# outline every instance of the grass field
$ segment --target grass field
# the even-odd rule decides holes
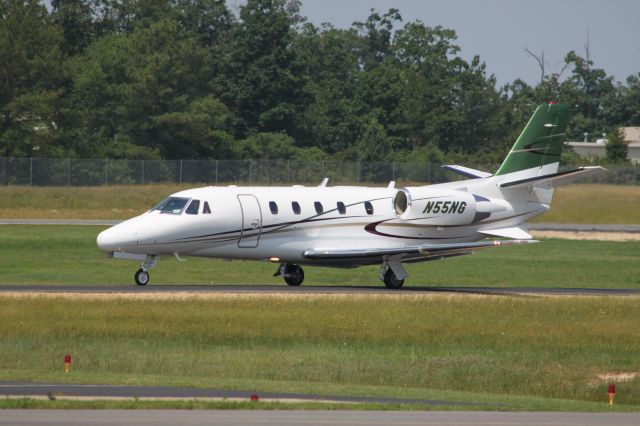
[[[407,265],[410,275],[405,286],[515,286],[625,288],[640,288],[640,242],[573,241],[549,239],[537,244],[484,250],[472,255],[438,261]],[[0,247],[0,284],[101,284],[132,285],[134,272],[138,269],[138,262],[106,258],[95,245],[95,237],[105,227],[89,226],[16,226],[2,225],[0,229],[2,243]],[[237,261],[231,262],[221,260],[188,258],[186,262],[179,262],[173,257],[160,258],[157,268],[151,270],[151,285],[166,284],[265,284],[284,285],[281,278],[272,277],[277,265],[264,262]],[[350,270],[308,267],[304,285],[383,285],[378,279],[378,267],[366,267]]]
[[[88,219],[125,219],[146,211],[169,194],[188,188],[188,185],[150,185],[145,186],[75,187],[20,187],[12,186],[0,187],[0,218],[42,218],[61,219],[65,218]],[[551,211],[538,218],[539,222],[603,224],[640,224],[640,186],[593,185],[585,184],[561,187],[557,190]]]
[[[63,296],[19,296],[0,293],[0,380],[191,386],[239,390],[435,399],[483,404],[480,409],[605,411],[608,382],[616,381],[618,391],[614,410],[640,411],[640,297],[492,297],[431,294],[419,295],[197,295],[170,298],[140,295],[133,298],[77,295]],[[474,255],[407,266],[410,275],[405,286],[444,286],[640,288],[640,242],[573,241],[549,239],[537,244],[482,251]],[[0,284],[108,284],[130,286],[138,263],[105,258],[94,243],[103,226],[0,226]],[[126,218],[138,213],[179,188],[172,186],[105,188],[0,188],[0,218]],[[558,190],[553,210],[539,220],[562,223],[640,223],[640,201],[638,188],[583,185]],[[164,257],[151,272],[151,285],[200,284],[285,284],[273,275],[275,264],[190,258],[186,263]],[[87,403],[60,401],[1,400],[0,408],[157,408],[293,408],[277,404],[115,402]],[[325,268],[306,268],[305,285],[380,285],[377,266],[345,271]],[[72,353],[74,361],[70,375],[62,373],[62,360],[65,353]],[[366,409],[419,409],[424,407],[361,405]]]
[[[359,395],[438,399],[507,405],[498,409],[575,410],[606,410],[606,390],[610,381],[617,381],[616,408],[640,410],[640,376],[624,382],[616,379],[622,373],[640,372],[640,300],[634,297],[604,298],[581,297],[537,298],[440,295],[193,295],[186,298],[108,298],[76,295],[49,297],[0,295],[0,380],[32,380],[57,382],[177,385],[245,390],[314,393],[324,395]],[[73,355],[72,373],[64,375],[62,361],[66,352]]]

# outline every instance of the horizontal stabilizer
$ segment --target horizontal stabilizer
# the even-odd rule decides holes
[[[492,176],[493,174],[485,172],[466,167],[458,165],[443,165],[442,168],[470,178],[484,178]]]
[[[597,166],[591,167],[583,167],[573,170],[551,174],[512,181],[507,181],[500,184],[502,188],[516,189],[535,186],[540,187],[553,188],[570,183],[583,178],[596,175],[606,171],[603,167]]]
[[[478,232],[488,235],[501,237],[515,239],[527,240],[533,237],[524,229],[520,227],[509,227],[511,228],[506,228],[487,230],[482,230]]]

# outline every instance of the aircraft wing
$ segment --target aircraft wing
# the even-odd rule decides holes
[[[463,254],[468,254],[478,249],[489,248],[517,244],[525,244],[539,242],[536,240],[492,240],[490,241],[485,241],[462,243],[424,244],[390,248],[345,249],[340,248],[336,249],[327,248],[311,249],[304,251],[303,256],[308,259],[323,260],[337,260],[358,259],[375,258],[385,256],[391,256],[404,255],[408,258],[422,258],[426,260],[433,258],[448,257]]]

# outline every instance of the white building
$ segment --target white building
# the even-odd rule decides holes
[[[588,157],[605,157],[605,153],[606,139],[599,139],[595,142],[564,142],[568,145],[571,146],[578,155]],[[624,141],[628,144],[628,157],[631,162],[640,164],[640,127],[622,127]]]

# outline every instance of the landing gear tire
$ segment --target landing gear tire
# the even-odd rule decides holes
[[[385,273],[384,276],[384,282],[386,287],[390,289],[399,289],[403,286],[404,282],[404,279],[398,279],[390,267]]]
[[[289,286],[294,286],[296,287],[301,285],[304,280],[304,274],[303,270],[299,265],[293,264],[288,264],[284,266],[284,271],[282,274],[285,281]]]
[[[149,273],[141,268],[135,273],[134,277],[135,281],[138,286],[145,286],[148,284],[149,280]]]

